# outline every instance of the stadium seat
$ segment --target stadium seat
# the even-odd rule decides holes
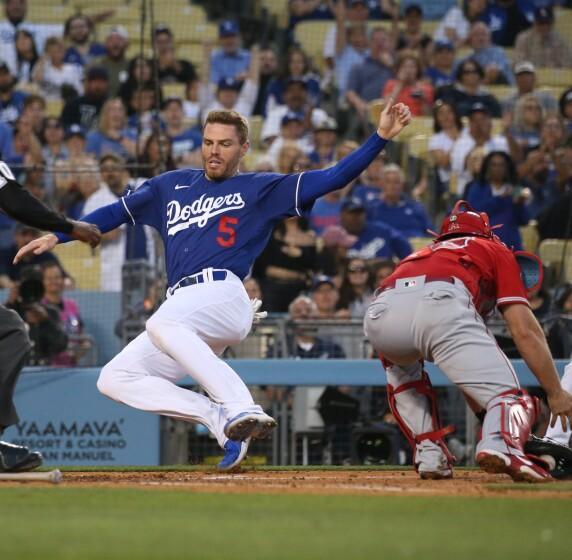
[[[566,68],[536,68],[537,80],[539,86],[546,86],[569,87],[572,85],[572,69]]]
[[[181,99],[185,99],[185,95],[186,85],[183,83],[170,83],[162,85],[161,90],[162,88],[162,94],[164,99],[175,97]]]
[[[306,53],[312,60],[314,64],[318,69],[323,70],[325,66],[325,62],[323,56],[323,51],[324,41],[329,28],[333,25],[333,21],[303,21],[295,26],[295,41],[300,44]]]
[[[253,150],[258,150],[260,146],[261,136],[261,131],[264,120],[262,116],[257,115],[249,117],[250,139],[251,145]]]
[[[288,8],[289,0],[259,0],[259,7],[267,9],[272,15],[276,16],[278,25],[282,27],[287,27],[289,22],[289,12]]]
[[[572,260],[572,242],[559,239],[545,239],[539,244],[538,253],[545,266],[551,269],[557,277],[560,275],[563,261],[564,260],[566,264],[566,273]]]
[[[63,25],[66,19],[77,12],[72,5],[47,5],[45,1],[42,3],[36,2],[28,3],[28,8],[27,19],[31,22],[38,23],[59,24]]]
[[[50,99],[46,101],[47,106],[46,107],[46,116],[51,117],[57,117],[59,118],[62,112],[64,103],[62,99]]]
[[[408,239],[408,240],[412,247],[413,251],[416,251],[421,249],[425,247],[433,242],[433,238],[429,237],[413,237]]]
[[[424,134],[418,134],[408,139],[406,143],[408,151],[409,156],[410,156],[427,161],[429,161],[430,156],[429,149],[429,136]]]
[[[198,70],[200,67],[202,60],[204,50],[203,45],[199,44],[185,44],[183,45],[177,45],[176,51],[178,56],[176,57],[192,62]]]
[[[100,258],[100,252],[98,249],[94,250],[85,244],[81,243],[67,243],[57,245],[53,251],[60,261],[67,273],[74,279],[76,288],[83,290],[100,290],[100,271],[101,267]]]
[[[535,223],[531,223],[521,227],[519,229],[522,240],[522,244],[524,249],[533,253],[536,253],[537,249],[538,249],[539,237],[538,231]]]
[[[514,87],[507,85],[490,85],[486,86],[490,93],[495,96],[497,100],[502,101],[513,95],[516,91]]]

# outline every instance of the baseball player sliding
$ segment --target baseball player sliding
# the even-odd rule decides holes
[[[562,388],[542,330],[531,311],[526,296],[525,281],[530,289],[541,282],[540,265],[533,255],[510,251],[494,234],[485,213],[477,213],[464,201],[459,201],[443,223],[440,233],[433,244],[414,253],[402,261],[394,273],[383,282],[364,319],[366,333],[385,365],[388,382],[389,403],[395,417],[414,450],[416,468],[422,478],[451,478],[453,458],[442,439],[453,429],[441,426],[438,415],[436,398],[423,367],[423,359],[434,362],[463,392],[469,404],[482,420],[482,438],[477,446],[476,461],[485,472],[509,474],[516,481],[538,482],[552,480],[546,464],[527,454],[524,449],[537,414],[537,401],[521,388],[511,364],[486,328],[483,319],[496,306],[501,310],[521,355],[546,392],[552,414],[551,425],[560,421],[564,429],[572,416],[572,396]]]
[[[239,164],[249,148],[247,120],[234,111],[211,111],[207,117],[203,132],[202,154],[204,170],[186,169],[169,172],[149,180],[131,194],[84,217],[84,221],[95,224],[105,233],[127,222],[152,226],[162,235],[165,247],[169,297],[147,322],[145,331],[102,369],[97,388],[110,398],[139,409],[203,424],[212,432],[225,452],[219,468],[225,471],[237,465],[244,459],[251,438],[265,438],[277,424],[257,405],[240,377],[219,357],[226,347],[238,343],[246,337],[251,327],[255,311],[242,284],[256,258],[265,246],[275,224],[285,217],[301,215],[309,211],[317,198],[346,185],[368,167],[389,140],[398,134],[411,120],[410,109],[403,104],[389,101],[381,114],[377,131],[357,150],[329,169],[285,175],[270,173],[239,173]],[[20,250],[15,260],[30,252],[38,254],[51,249],[59,242],[70,241],[68,236],[50,234],[37,239]],[[175,383],[189,374],[207,393],[208,397],[178,387]]]

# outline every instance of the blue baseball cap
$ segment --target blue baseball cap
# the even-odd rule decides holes
[[[238,91],[241,89],[242,83],[234,78],[230,77],[222,78],[218,83],[218,90],[231,90]]]
[[[440,41],[436,41],[434,44],[434,50],[435,52],[445,50],[454,51],[455,49],[454,44],[449,41],[444,40]]]
[[[219,37],[223,37],[234,36],[239,34],[239,27],[236,21],[232,20],[225,20],[219,23]]]
[[[67,129],[65,134],[65,138],[66,140],[74,136],[78,136],[82,138],[86,138],[86,134],[82,127],[78,124],[75,124],[75,123],[70,126]]]
[[[312,282],[312,291],[316,290],[318,288],[322,285],[324,284],[328,284],[335,288],[335,284],[332,278],[332,277],[325,275],[319,275],[315,277],[314,278]]]
[[[281,120],[281,124],[284,125],[294,121],[303,122],[305,118],[305,116],[303,113],[299,112],[292,111],[288,111],[283,117]]]
[[[341,211],[365,211],[365,206],[362,200],[356,197],[351,197],[343,200],[341,206]]]

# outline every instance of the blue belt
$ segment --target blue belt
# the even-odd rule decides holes
[[[193,285],[200,284],[212,281],[224,281],[227,277],[227,271],[220,269],[205,269],[198,273],[182,278],[179,282],[169,289],[169,293],[172,295],[177,289]]]

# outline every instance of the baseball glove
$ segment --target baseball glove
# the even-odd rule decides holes
[[[549,466],[551,475],[557,479],[572,479],[572,449],[553,440],[547,437],[541,438],[532,435],[525,445],[524,450],[527,455],[531,455],[537,457]]]

